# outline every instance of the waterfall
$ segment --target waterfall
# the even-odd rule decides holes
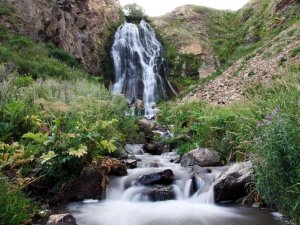
[[[167,79],[168,71],[168,62],[162,57],[163,53],[163,48],[156,36],[154,29],[149,24],[142,20],[139,25],[130,23],[126,23],[119,27],[115,35],[114,42],[111,52],[114,63],[115,75],[115,81],[113,87],[113,92],[117,94],[123,94],[133,106],[138,101],[143,101],[144,114],[146,118],[150,118],[154,116],[156,111],[155,107],[157,100],[166,100],[168,96],[177,94],[173,87]]]

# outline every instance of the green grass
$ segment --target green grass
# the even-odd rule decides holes
[[[24,197],[17,188],[13,187],[8,183],[4,177],[0,176],[0,203],[1,201],[0,208],[0,225],[18,225],[22,223],[27,222],[33,215],[37,208],[35,204],[29,200]]]
[[[0,4],[0,17],[2,15],[6,15],[7,16],[11,14],[12,13],[11,9],[7,8],[8,7],[2,6]]]
[[[56,77],[64,79],[75,79],[87,76],[88,74],[82,69],[80,67],[76,60],[72,56],[66,52],[60,49],[55,48],[54,46],[48,47],[44,44],[40,43],[35,43],[31,40],[25,37],[17,35],[12,33],[2,26],[0,26],[0,63],[11,63],[17,68],[18,72],[22,75],[29,75],[36,79],[37,78],[41,78]]]
[[[290,54],[291,54],[291,57],[295,57],[300,54],[300,47],[296,47],[296,48],[292,50]]]
[[[250,159],[254,159],[256,167],[256,185],[258,191],[266,202],[271,206],[275,206],[282,212],[294,221],[299,222],[300,206],[300,200],[299,196],[300,190],[299,164],[300,158],[299,140],[300,130],[300,92],[299,87],[300,83],[299,74],[300,70],[299,66],[292,67],[281,72],[282,77],[275,80],[268,86],[259,86],[248,91],[248,100],[225,106],[218,106],[203,102],[202,101],[177,105],[170,103],[165,104],[162,108],[160,117],[160,123],[174,125],[175,138],[188,135],[192,140],[178,142],[177,139],[168,141],[177,149],[181,155],[193,149],[197,146],[204,147],[213,148],[221,154],[223,163]]]

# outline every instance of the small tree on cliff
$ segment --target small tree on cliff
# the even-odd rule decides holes
[[[126,18],[128,22],[135,22],[139,23],[142,19],[147,19],[147,17],[143,8],[139,5],[135,3],[131,4],[128,4],[123,7],[123,10]]]

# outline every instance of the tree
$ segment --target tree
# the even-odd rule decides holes
[[[144,10],[141,6],[135,3],[131,4],[128,4],[123,7],[123,10],[127,20],[130,22],[141,22],[139,21],[146,18],[146,16]]]

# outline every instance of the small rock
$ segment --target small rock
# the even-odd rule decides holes
[[[45,209],[47,210],[43,210],[37,213],[37,217],[38,216],[42,218],[49,217],[52,213],[52,211],[50,210]]]
[[[77,225],[75,218],[70,214],[54,214],[56,215],[51,215],[48,220],[47,225]]]
[[[137,167],[137,160],[130,159],[126,159],[128,160],[125,160],[125,163],[128,168],[133,169]]]
[[[184,167],[197,165],[202,166],[215,166],[220,163],[220,155],[215,150],[206,148],[198,148],[196,149],[191,151],[185,154],[184,155],[181,160],[181,165]]]
[[[153,187],[144,194],[150,201],[161,201],[172,200],[176,198],[174,191],[172,186],[156,185]]]
[[[172,170],[168,169],[167,170],[157,173],[147,174],[149,175],[144,175],[140,177],[139,177],[137,181],[141,184],[146,185],[164,184],[166,184],[167,185],[173,183],[174,179],[174,175]]]
[[[143,145],[139,144],[127,144],[125,147],[125,151],[130,154],[133,155],[140,155],[144,154],[143,147]]]

